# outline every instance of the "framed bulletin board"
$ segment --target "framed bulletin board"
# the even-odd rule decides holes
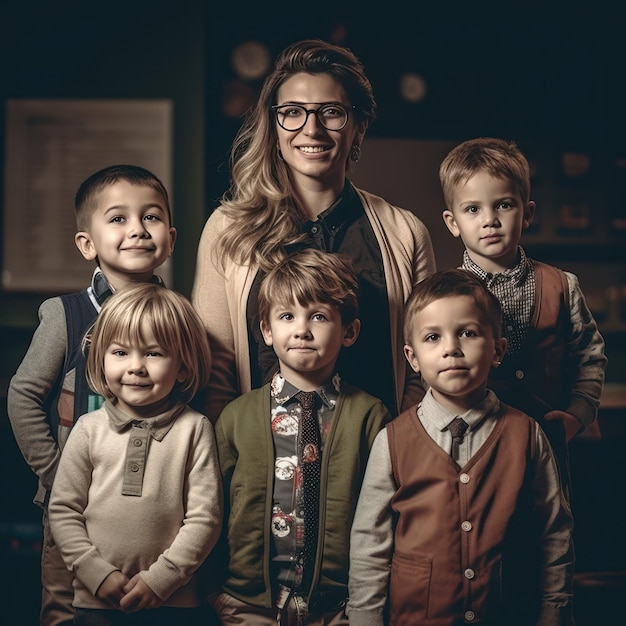
[[[172,198],[172,103],[168,100],[95,100],[17,99],[7,101],[6,116],[5,190],[4,209],[2,287],[7,291],[67,292],[81,289],[89,284],[94,265],[84,260],[73,242],[76,229],[74,213],[74,197],[80,183],[91,174],[106,166],[125,163],[145,167],[161,179]],[[171,268],[168,262],[158,270],[166,282],[170,283]]]

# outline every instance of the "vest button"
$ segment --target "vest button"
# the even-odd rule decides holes
[[[470,580],[474,578],[475,577],[475,573],[473,569],[469,568],[467,568],[464,572],[464,576],[468,579]]]
[[[521,370],[516,370],[515,375],[515,376],[518,380],[522,380],[525,376],[524,372]]]
[[[472,529],[472,525],[471,522],[467,521],[463,521],[461,525],[462,530],[468,532],[466,531],[470,531]]]
[[[460,482],[465,484],[469,483],[470,479],[470,476],[467,474],[465,473],[461,473],[459,477]]]
[[[475,618],[475,614],[473,611],[469,610],[465,612],[464,617],[467,622],[470,622],[474,620]]]

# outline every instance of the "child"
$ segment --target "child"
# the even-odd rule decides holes
[[[221,591],[210,600],[224,626],[239,624],[268,625],[297,623],[347,625],[344,609],[347,593],[349,531],[368,454],[374,438],[390,415],[380,400],[344,382],[334,368],[341,349],[353,345],[359,335],[357,277],[349,261],[336,254],[307,249],[290,255],[266,275],[259,293],[260,328],[265,342],[275,348],[280,368],[269,383],[227,404],[216,422],[216,436],[225,492],[226,509],[230,508],[227,538],[229,558]],[[300,392],[309,392],[316,404],[311,410],[314,431],[321,434],[321,441],[303,440],[307,429],[307,404]],[[309,481],[317,466],[319,474]]]
[[[439,173],[447,208],[443,213],[443,218],[452,235],[461,238],[465,246],[462,267],[476,274],[499,299],[504,311],[504,333],[508,340],[508,350],[500,369],[494,370],[490,385],[502,400],[539,420],[550,440],[558,459],[564,488],[569,495],[569,476],[567,442],[596,420],[607,360],[604,354],[604,341],[588,308],[575,275],[528,258],[519,243],[522,232],[532,221],[536,204],[530,198],[530,173],[527,161],[516,145],[499,139],[479,138],[462,143],[453,149],[442,162]]]
[[[213,427],[207,418],[185,405],[199,388],[208,382],[211,360],[206,333],[190,303],[180,295],[159,285],[143,284],[121,290],[106,302],[88,338],[87,375],[89,385],[106,399],[103,407],[80,417],[69,436],[60,461],[49,502],[50,527],[64,561],[74,575],[75,625],[192,624],[200,602],[193,575],[219,538],[222,518],[222,494]]]
[[[507,343],[501,334],[501,310],[498,300],[487,290],[482,281],[466,270],[454,269],[437,273],[418,285],[407,303],[405,322],[405,356],[414,370],[419,371],[430,388],[421,403],[397,417],[375,438],[351,531],[349,623],[360,626],[433,624],[451,626],[473,623],[492,626],[570,625],[573,567],[572,520],[569,506],[561,490],[555,458],[543,431],[534,419],[502,403],[486,386],[490,368],[500,365]],[[452,432],[458,422],[463,428]]]
[[[65,567],[49,532],[46,507],[64,443],[75,420],[82,414],[99,407],[102,400],[87,387],[81,343],[84,332],[93,322],[104,302],[111,293],[129,284],[140,282],[161,282],[153,273],[173,253],[176,231],[172,225],[167,191],[159,179],[144,168],[130,165],[115,165],[94,173],[81,184],[75,198],[77,230],[74,241],[84,258],[97,263],[90,286],[82,291],[45,300],[39,310],[39,323],[25,357],[11,381],[8,392],[8,413],[16,440],[26,460],[40,480],[34,502],[43,509],[43,544],[41,565],[42,587],[41,626],[55,626],[72,623],[72,577]]]

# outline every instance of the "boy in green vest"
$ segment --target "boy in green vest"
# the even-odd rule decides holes
[[[414,626],[421,623],[442,626],[459,626],[475,622],[485,626],[569,626],[572,622],[572,587],[574,563],[571,510],[561,488],[555,456],[542,429],[533,418],[501,402],[487,386],[490,369],[501,365],[508,341],[502,336],[501,306],[481,280],[465,269],[442,270],[418,284],[405,306],[405,355],[412,368],[430,385],[422,402],[393,419],[374,440],[351,531],[348,616],[354,626]]]
[[[344,612],[347,598],[349,531],[369,452],[375,437],[390,416],[382,401],[344,381],[335,367],[341,350],[353,345],[359,334],[357,277],[350,261],[337,254],[308,249],[290,255],[265,276],[259,294],[260,327],[265,342],[273,347],[281,367],[268,384],[245,394],[228,404],[219,416],[215,429],[225,496],[226,563],[212,566],[213,571],[226,572],[220,590],[209,598],[223,626],[242,624],[269,626],[292,624],[346,626],[348,622]]]

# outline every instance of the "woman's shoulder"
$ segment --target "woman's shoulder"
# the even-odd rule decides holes
[[[429,231],[424,223],[416,214],[409,210],[392,204],[381,197],[357,188],[357,192],[362,200],[365,213],[371,224],[377,237],[397,244],[407,249],[414,250],[433,250]],[[434,265],[434,252],[430,261]]]
[[[219,205],[211,212],[205,223],[204,231],[215,232],[220,232],[225,229],[232,220],[226,213],[222,205]]]
[[[223,235],[228,232],[232,219],[228,217],[221,205],[212,210],[203,227],[198,248],[198,255],[202,258],[210,256]]]
[[[380,196],[359,188],[355,188],[362,200],[366,211],[371,210],[382,220],[387,220],[395,222],[402,222],[417,226],[418,228],[425,227],[423,223],[415,213],[405,208],[394,205]]]

